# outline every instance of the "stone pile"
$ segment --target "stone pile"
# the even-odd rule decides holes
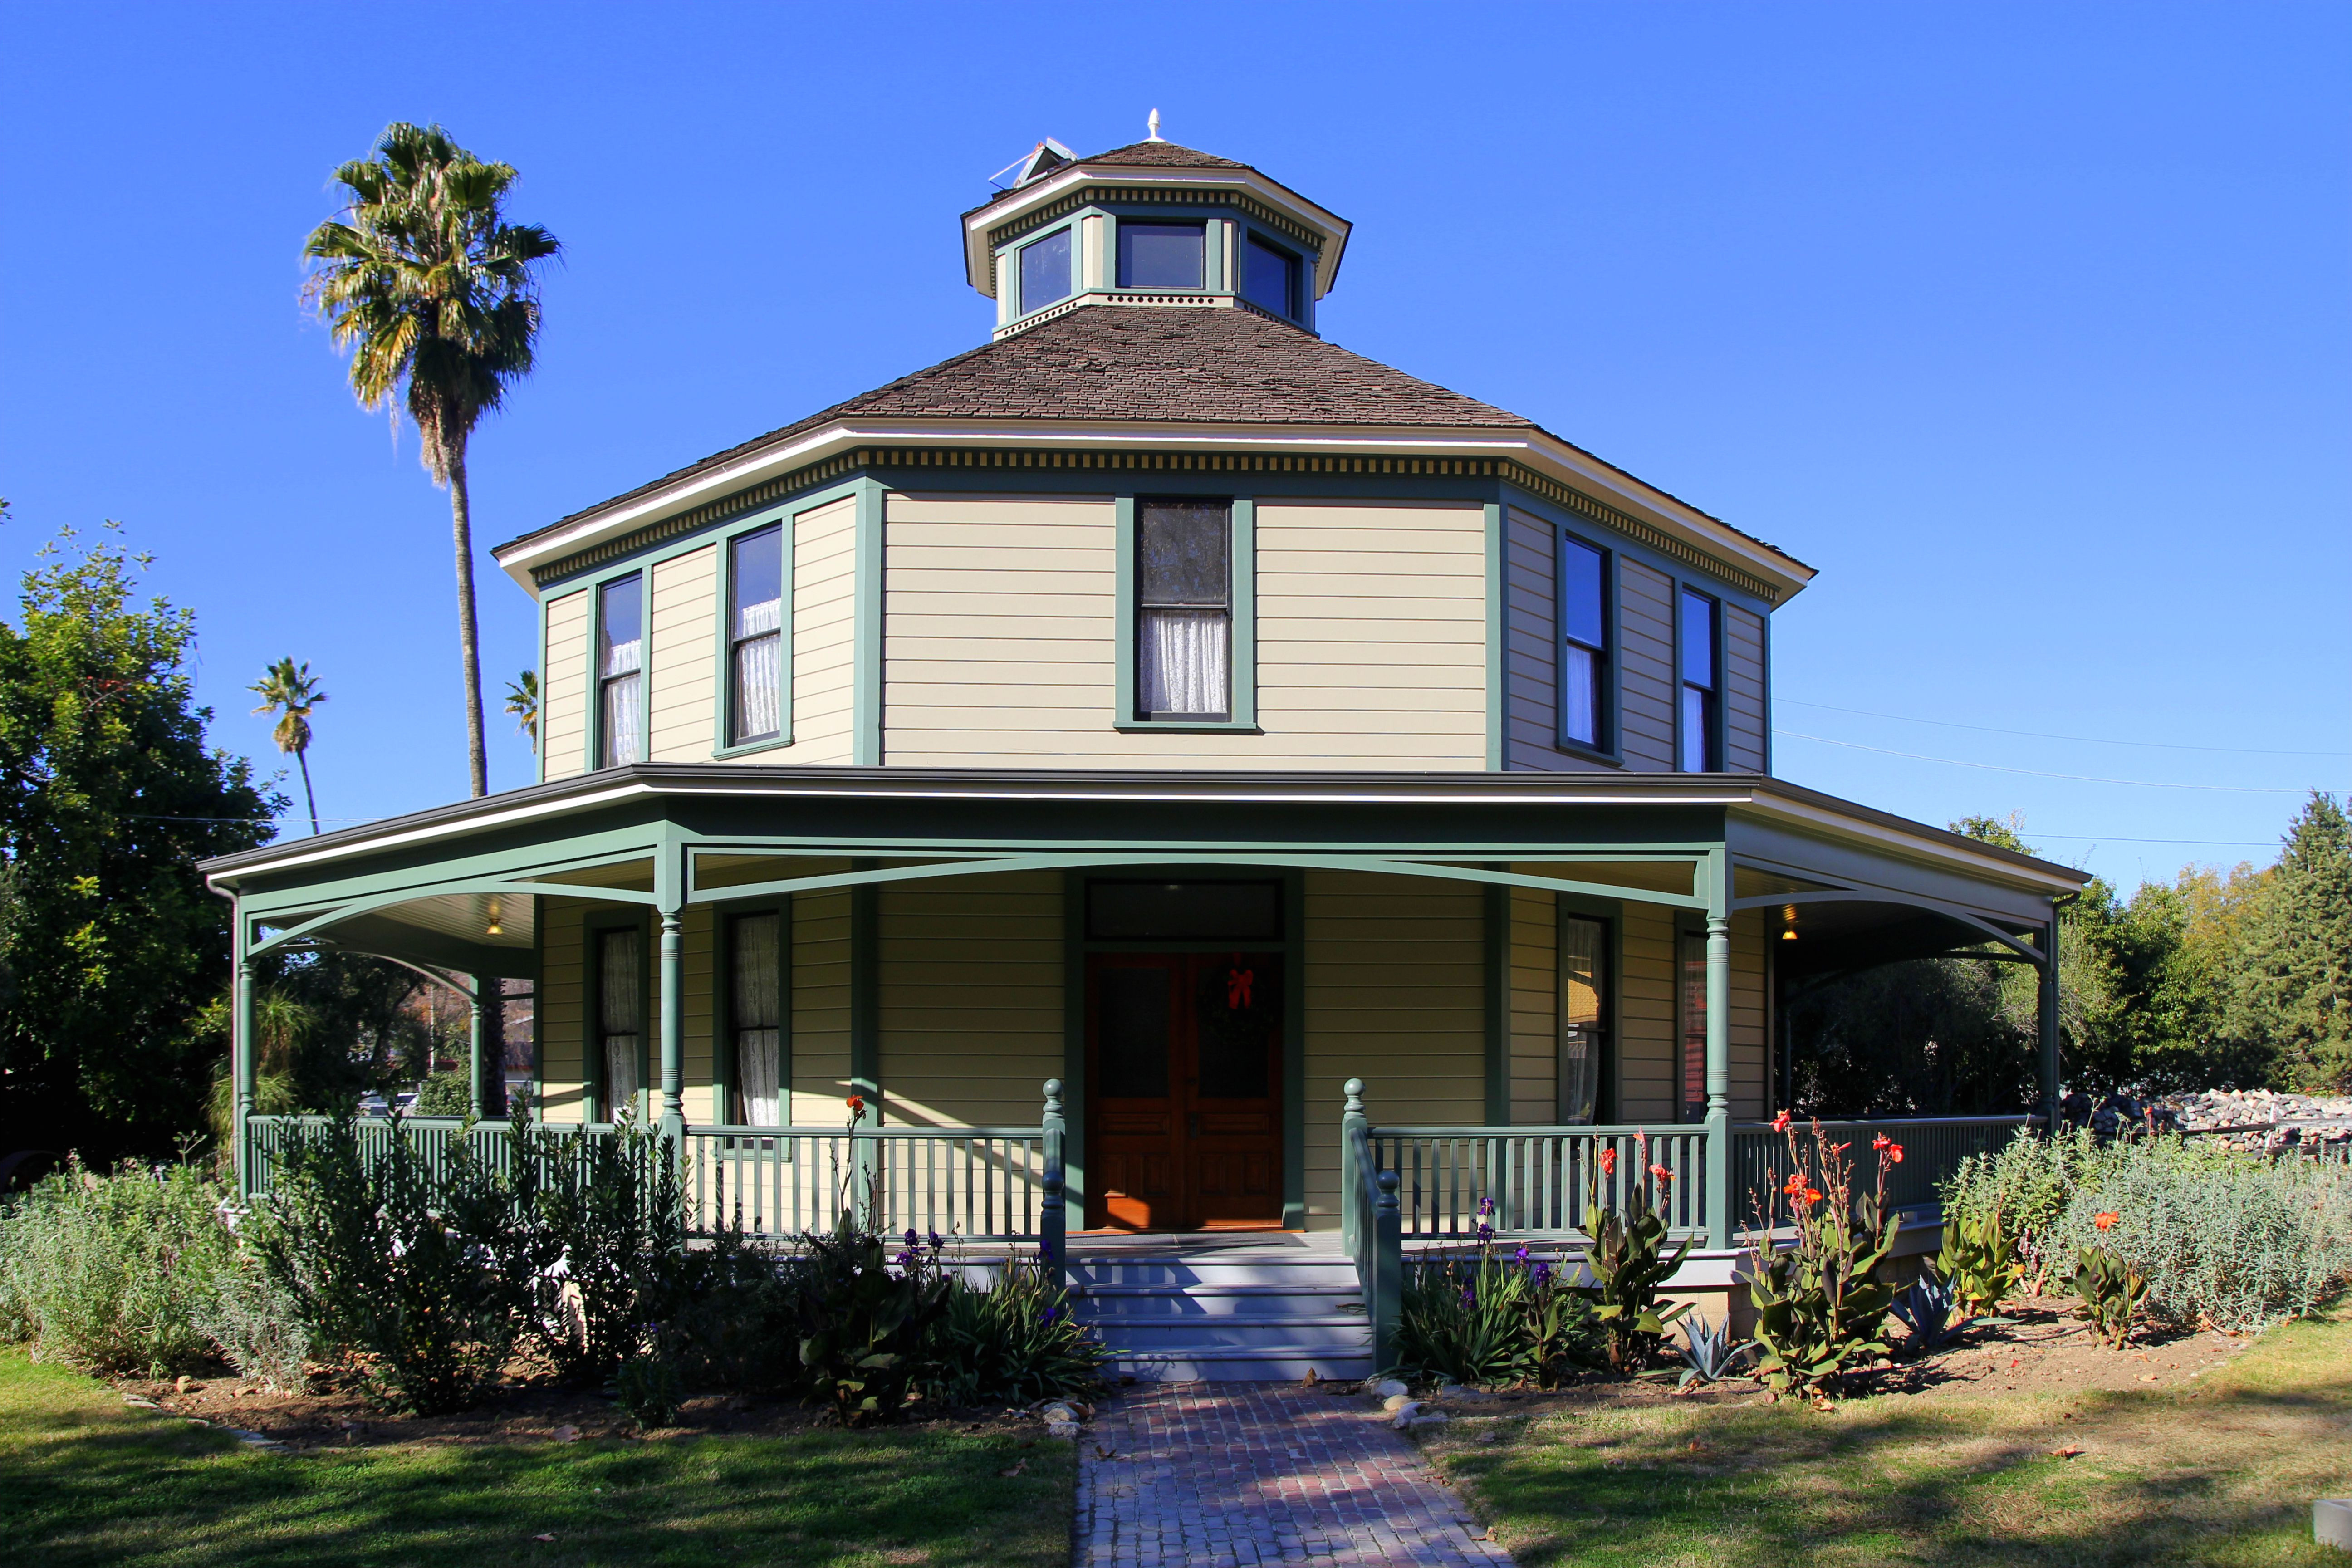
[[[2352,1142],[2352,1097],[2313,1096],[2263,1089],[2208,1090],[2168,1096],[2152,1103],[2171,1112],[2180,1131],[2207,1134],[2230,1147],[2250,1151],[2276,1151],[2294,1144],[2314,1143],[2330,1145]]]

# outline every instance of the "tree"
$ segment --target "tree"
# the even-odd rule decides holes
[[[457,144],[442,127],[394,123],[379,138],[373,158],[343,163],[333,174],[349,197],[343,217],[320,224],[304,247],[316,265],[304,288],[305,300],[326,320],[336,345],[351,351],[349,378],[362,406],[372,411],[400,404],[416,426],[425,468],[450,493],[458,586],[459,632],[472,795],[487,795],[487,768],[467,468],[467,444],[477,425],[532,367],[541,314],[537,268],[560,253],[560,243],[543,226],[507,223],[502,206],[518,175],[511,165],[481,161]]]
[[[230,907],[204,887],[197,861],[267,843],[285,797],[256,784],[249,763],[205,744],[211,710],[194,706],[188,660],[194,638],[194,615],[159,599],[135,606],[136,573],[149,563],[109,541],[75,554],[67,530],[22,577],[20,629],[0,626],[0,1058],[10,1142],[80,1148],[92,1161],[170,1152],[178,1138],[201,1131],[210,1063],[222,1043],[201,1019],[230,973]]]
[[[2225,1019],[2229,1035],[2264,1042],[2271,1055],[2269,1079],[2277,1087],[2340,1093],[2352,1086],[2352,1048],[2347,1048],[2347,1026],[2352,1026],[2352,826],[2340,802],[2315,790],[2284,837],[2282,855],[2248,901]]]
[[[279,713],[272,737],[280,752],[295,754],[300,771],[313,836],[320,831],[314,794],[307,765],[307,749],[311,738],[310,717],[316,705],[330,700],[319,688],[306,663],[299,666],[289,654],[268,668],[263,679],[248,689],[266,700],[251,710],[257,714]]]
[[[516,717],[518,731],[526,734],[535,752],[537,749],[540,700],[538,677],[534,670],[524,669],[516,681],[509,683],[504,705],[505,711]]]

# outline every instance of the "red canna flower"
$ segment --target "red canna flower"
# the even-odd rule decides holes
[[[1903,1146],[1898,1143],[1890,1143],[1885,1156],[1889,1163],[1900,1164],[1904,1158]]]
[[[1662,1184],[1670,1184],[1673,1178],[1673,1172],[1665,1165],[1654,1163],[1649,1166],[1650,1175]]]
[[[1774,1131],[1778,1132],[1786,1132],[1790,1126],[1791,1119],[1790,1112],[1784,1109],[1777,1114],[1771,1124]]]
[[[1883,1152],[1889,1148],[1892,1141],[1885,1135],[1882,1133],[1875,1136],[1873,1141],[1873,1148],[1877,1151]]]
[[[1614,1148],[1604,1148],[1600,1154],[1599,1163],[1601,1173],[1606,1175],[1613,1175],[1618,1161],[1618,1153]]]
[[[1813,1188],[1808,1187],[1803,1194],[1805,1202],[1810,1205],[1822,1201],[1823,1195],[1820,1190]]]
[[[845,1103],[854,1117],[862,1115],[866,1108],[866,1102],[862,1096],[853,1094],[847,1098]]]
[[[2114,1212],[2101,1212],[2095,1215],[2095,1225],[2097,1229],[2104,1232],[2111,1228],[2120,1219],[2120,1214]]]
[[[1801,1172],[1791,1175],[1782,1189],[1792,1198],[1800,1197],[1809,1184],[1805,1176]]]

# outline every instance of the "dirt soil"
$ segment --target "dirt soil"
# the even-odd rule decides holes
[[[707,1394],[686,1400],[673,1426],[643,1432],[610,1400],[591,1388],[565,1383],[542,1368],[517,1363],[475,1410],[431,1418],[389,1415],[373,1405],[356,1384],[322,1372],[313,1373],[310,1393],[277,1394],[222,1365],[217,1375],[154,1382],[118,1379],[111,1384],[124,1394],[151,1401],[169,1414],[282,1442],[290,1450],[416,1444],[470,1445],[608,1437],[660,1438],[723,1434],[781,1436],[829,1424],[830,1416],[822,1407],[792,1400]],[[1042,1431],[1035,1415],[1020,1409],[926,1407],[918,1401],[899,1425],[976,1430],[1019,1422]]]

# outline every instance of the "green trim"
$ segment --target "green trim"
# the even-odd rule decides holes
[[[700,547],[709,530],[788,498],[794,512],[827,504],[855,493],[860,464],[844,453],[583,550],[531,572],[533,585],[541,597],[561,596],[585,580],[630,569],[634,563],[659,562]]]
[[[1509,663],[1507,605],[1507,512],[1500,501],[1489,500],[1484,504],[1486,627],[1485,668],[1486,684],[1486,770],[1502,772],[1507,765],[1507,674]]]
[[[885,584],[885,489],[872,478],[857,481],[854,549],[854,584],[853,765],[878,766],[884,757],[883,710]]]
[[[850,1075],[854,1092],[864,1095],[869,1103],[869,1126],[879,1124],[882,1108],[881,1047],[879,1029],[879,884],[870,881],[851,883],[850,983]]]
[[[550,683],[547,654],[549,610],[553,599],[541,599],[536,634],[538,653],[536,670],[539,683],[538,702],[533,731],[530,738],[532,748],[535,783],[544,784],[547,780],[546,721]]]
[[[1490,883],[1483,889],[1481,930],[1484,991],[1483,1031],[1486,1123],[1500,1126],[1510,1121],[1509,1049],[1510,1041],[1509,984],[1511,912],[1509,889]]]
[[[1138,593],[1136,554],[1137,504],[1139,500],[1163,498],[1212,499],[1195,492],[1155,488],[1145,491],[1123,490],[1115,497],[1114,583],[1116,664],[1112,730],[1120,732],[1192,732],[1264,733],[1257,716],[1256,559],[1255,498],[1239,495],[1223,495],[1229,510],[1229,718],[1223,720],[1146,720],[1138,717]]]
[[[716,531],[712,541],[717,550],[714,673],[714,705],[711,755],[715,759],[730,759],[792,745],[793,737],[794,602],[797,521],[806,504],[772,510]],[[738,743],[730,739],[734,708],[734,677],[732,609],[738,542],[772,527],[780,531],[781,591],[779,640],[780,688],[779,734],[763,740]]]

